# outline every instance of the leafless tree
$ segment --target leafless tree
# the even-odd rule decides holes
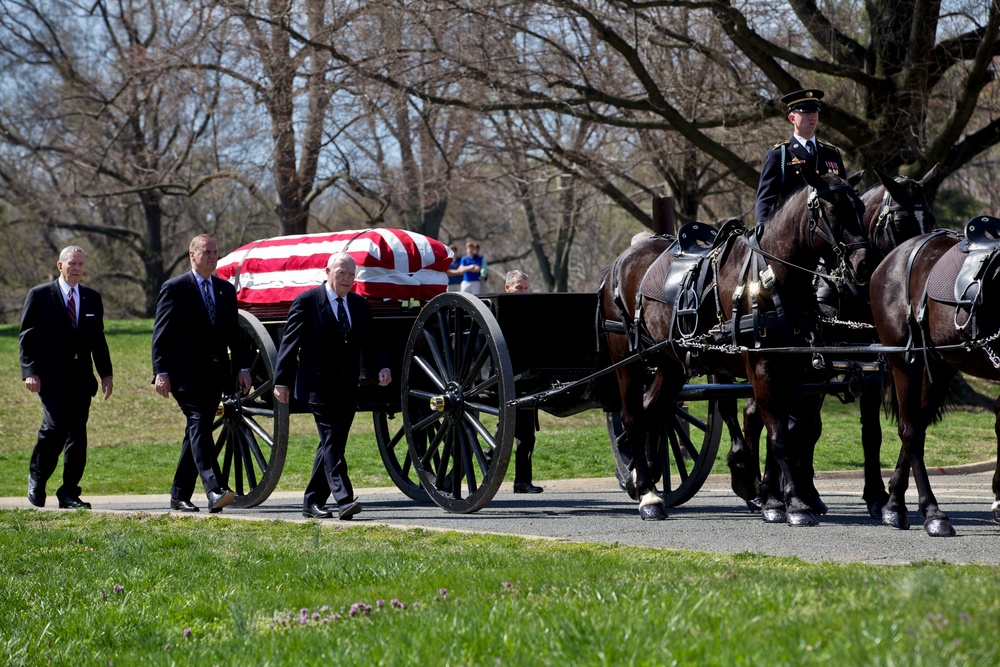
[[[204,40],[213,16],[180,3],[109,2],[97,0],[83,4],[68,0],[11,0],[0,15],[0,55],[3,59],[5,95],[0,111],[2,193],[12,208],[12,221],[37,227],[39,234],[76,233],[104,240],[115,259],[104,263],[103,278],[125,281],[141,288],[141,297],[130,312],[151,315],[160,285],[187,255],[178,249],[177,238],[205,228],[200,211],[174,203],[211,183],[218,168],[206,146],[223,131],[214,121],[220,98],[219,81],[177,68],[178,62],[207,61],[218,55]]]

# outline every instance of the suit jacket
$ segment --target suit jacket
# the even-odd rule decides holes
[[[37,286],[30,290],[24,304],[20,330],[20,359],[23,378],[36,374],[41,380],[41,394],[54,396],[74,392],[82,392],[90,396],[96,395],[99,385],[94,375],[94,365],[101,378],[113,375],[112,364],[104,332],[102,299],[98,291],[78,284],[79,304],[78,326],[74,328],[68,315],[66,303],[57,281]]]
[[[765,222],[777,207],[793,193],[805,185],[801,173],[803,169],[810,169],[821,175],[832,171],[845,179],[847,174],[839,148],[816,140],[816,155],[813,155],[793,137],[788,140],[776,144],[766,154],[757,191],[755,209],[757,225]]]
[[[293,302],[290,308],[275,367],[275,384],[294,388],[294,397],[299,400],[314,403],[340,403],[354,407],[357,401],[358,386],[363,352],[369,373],[377,374],[380,369],[389,367],[387,358],[375,334],[370,308],[366,299],[352,292],[347,295],[346,305],[350,312],[351,328],[345,341],[329,300],[325,284],[300,294]]]
[[[235,288],[229,283],[214,276],[211,277],[216,310],[216,321],[213,327],[197,281],[191,270],[164,283],[158,296],[152,342],[152,364],[154,376],[164,372],[169,375],[172,390],[189,391],[210,391],[214,394],[230,388],[233,373],[229,352],[231,350],[239,367],[244,367],[247,351],[239,324]]]

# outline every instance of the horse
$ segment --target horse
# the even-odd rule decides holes
[[[814,525],[818,523],[798,491],[803,485],[795,443],[799,440],[797,408],[801,401],[796,388],[810,370],[802,355],[767,354],[767,346],[807,342],[816,322],[816,301],[810,280],[801,279],[822,261],[837,267],[854,282],[864,284],[869,274],[867,255],[870,246],[860,222],[864,205],[853,187],[861,179],[861,171],[846,180],[834,174],[804,174],[807,186],[790,197],[765,226],[730,234],[712,250],[709,261],[712,278],[702,283],[704,289],[695,301],[666,303],[641,292],[644,277],[658,259],[669,267],[678,259],[672,242],[641,242],[624,251],[609,269],[599,291],[599,321],[618,323],[616,327],[602,327],[602,340],[608,358],[616,364],[638,351],[642,363],[623,364],[615,368],[623,426],[632,445],[633,480],[642,520],[663,520],[666,516],[654,485],[659,465],[657,425],[691,376],[705,372],[750,379],[781,478],[764,480],[780,491],[766,501],[787,507],[786,520],[790,525]],[[750,348],[735,344],[746,340]]]
[[[875,169],[879,183],[860,195],[865,206],[863,222],[871,247],[870,260],[874,266],[900,243],[935,228],[935,218],[924,193],[938,170],[935,165],[919,181],[903,177],[893,178]],[[763,426],[752,398],[744,404],[744,425],[741,433],[735,414],[735,400],[720,404],[723,418],[728,428],[732,443],[727,459],[733,491],[746,502],[751,511],[760,511],[759,487],[761,479],[758,442]],[[858,397],[864,458],[864,482],[863,499],[872,518],[881,519],[882,511],[889,497],[882,479],[880,461],[882,438],[880,415],[882,400],[882,377],[874,374],[867,377]],[[823,315],[852,323],[856,328],[844,329],[834,326],[837,336],[848,336],[847,344],[868,344],[876,342],[867,285],[857,287],[845,281],[820,281],[817,295]],[[821,431],[819,410],[824,399],[820,396],[813,431],[818,439]],[[822,515],[827,509],[816,493],[813,510]],[[824,328],[824,338],[833,333],[829,328]],[[810,451],[816,443],[808,443],[805,448]],[[812,479],[811,469],[805,474]]]
[[[884,354],[892,370],[885,397],[896,422],[902,448],[889,484],[889,499],[883,511],[883,523],[903,530],[910,527],[904,498],[911,469],[926,532],[931,536],[953,536],[955,532],[946,513],[941,510],[932,491],[924,461],[926,427],[941,420],[950,385],[957,372],[996,381],[1000,380],[1000,357],[996,341],[1000,333],[1000,220],[984,216],[970,220],[964,237],[943,230],[919,236],[897,246],[876,269],[871,288],[872,311],[880,342],[893,350]],[[992,508],[993,521],[1000,522],[1000,466],[991,481],[995,498]],[[995,426],[1000,456],[1000,396],[994,404]],[[970,256],[971,264],[962,262],[964,249]]]

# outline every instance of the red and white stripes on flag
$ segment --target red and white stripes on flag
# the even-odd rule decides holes
[[[219,260],[216,275],[236,285],[238,301],[242,304],[274,304],[291,301],[300,293],[326,281],[325,269],[331,253],[343,251],[351,255],[358,264],[354,291],[363,296],[376,299],[427,300],[447,290],[447,271],[452,261],[452,251],[441,242],[417,233],[399,229],[378,228],[327,233],[278,237],[252,242],[241,247]]]

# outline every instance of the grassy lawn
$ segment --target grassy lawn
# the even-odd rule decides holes
[[[110,401],[95,400],[91,409],[88,465],[84,481],[84,494],[165,493],[169,489],[184,428],[182,416],[174,401],[161,399],[151,388],[150,354],[151,320],[109,321],[107,331],[115,369],[115,391]],[[38,398],[25,391],[19,377],[17,325],[0,325],[0,496],[23,495],[26,484],[28,461],[42,413]],[[534,460],[536,480],[582,477],[606,477],[614,474],[604,414],[597,410],[566,418],[556,418],[543,413]],[[950,465],[990,459],[996,455],[992,413],[954,412],[930,431],[927,444],[927,465]],[[857,405],[844,405],[831,396],[824,407],[824,437],[817,449],[816,470],[859,469],[862,463]],[[379,458],[370,414],[358,413],[348,448],[348,458],[356,487],[392,485]],[[303,490],[311,467],[316,444],[315,427],[309,415],[291,415],[288,457],[278,490]],[[894,425],[883,419],[883,467],[892,467],[899,450]],[[727,473],[724,452],[728,444],[724,437],[714,472]],[[987,385],[982,391],[996,391]]]
[[[925,563],[908,566],[821,564],[753,555],[711,555],[606,545],[583,545],[496,536],[248,521],[5,510],[0,512],[0,661],[10,665],[661,665],[665,664],[744,665],[993,665],[1000,664],[998,567]]]

